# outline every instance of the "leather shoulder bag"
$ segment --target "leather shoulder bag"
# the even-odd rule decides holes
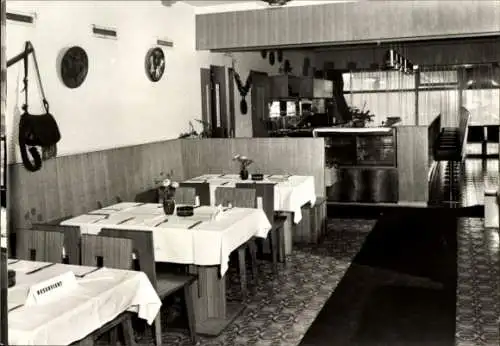
[[[35,52],[30,42],[26,42],[25,48],[24,65],[24,81],[25,102],[22,108],[23,112],[21,115],[19,126],[19,142],[21,155],[24,167],[32,172],[38,171],[42,165],[42,157],[36,147],[38,146],[42,148],[43,160],[55,157],[57,153],[57,149],[56,144],[60,141],[61,137],[57,123],[54,118],[49,112],[49,103],[47,102],[43,88]],[[29,113],[28,108],[28,61],[30,48],[33,55],[34,65],[38,80],[41,95],[45,113],[40,115],[34,115]],[[32,163],[29,157],[28,150],[33,159]]]

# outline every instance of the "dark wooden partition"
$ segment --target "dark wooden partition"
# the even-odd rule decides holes
[[[428,183],[430,166],[429,151],[429,130],[428,126],[397,126],[397,167],[399,183],[399,203],[416,202],[425,203],[429,200],[428,191]]]
[[[228,139],[187,139],[182,141],[182,154],[184,165],[184,173],[187,179],[207,173],[236,174],[240,171],[237,162],[232,160],[235,154],[245,155],[255,162],[248,168],[250,172],[259,172],[269,174],[287,174],[310,175],[315,176],[316,196],[325,196],[325,165],[324,138],[232,138]]]

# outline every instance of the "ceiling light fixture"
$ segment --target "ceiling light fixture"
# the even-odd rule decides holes
[[[262,0],[262,1],[267,3],[271,6],[283,6],[287,4],[287,3],[291,1],[292,0]]]

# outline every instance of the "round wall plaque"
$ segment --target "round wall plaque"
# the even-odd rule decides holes
[[[158,47],[149,50],[146,56],[145,65],[147,75],[150,80],[154,82],[158,82],[162,77],[164,73],[165,67],[165,57],[164,53],[162,49]]]
[[[61,77],[64,84],[69,88],[76,88],[80,86],[84,81],[88,73],[88,57],[84,49],[78,46],[73,46],[66,51],[63,56],[61,62]]]

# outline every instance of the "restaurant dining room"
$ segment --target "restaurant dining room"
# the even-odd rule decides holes
[[[1,168],[0,345],[52,345],[389,346],[500,346],[499,144],[500,130],[500,0],[459,1],[298,0],[182,1],[154,0],[108,1],[86,0],[1,0]]]

